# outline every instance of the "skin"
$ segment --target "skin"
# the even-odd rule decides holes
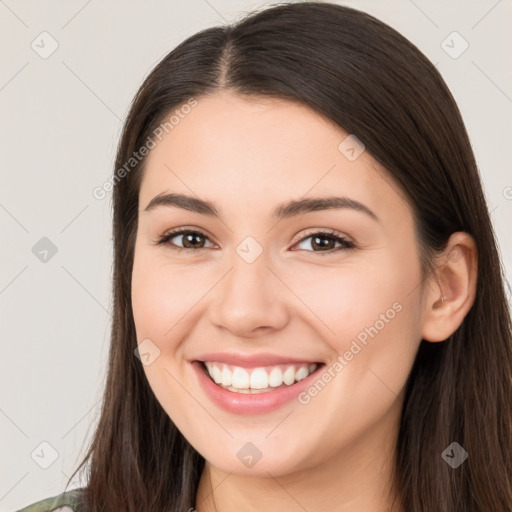
[[[476,250],[472,238],[463,232],[453,234],[444,253],[438,256],[438,272],[423,282],[411,208],[391,176],[365,151],[353,162],[337,149],[348,134],[306,106],[278,99],[244,99],[226,91],[198,99],[198,105],[163,138],[149,154],[139,194],[139,216],[132,281],[132,302],[138,342],[148,338],[161,350],[158,359],[143,368],[156,397],[177,427],[206,461],[197,496],[197,511],[346,511],[369,512],[402,510],[391,485],[392,464],[405,384],[422,337],[440,343],[456,330],[474,301],[476,277]],[[402,308],[306,406],[294,400],[270,413],[248,416],[229,413],[213,404],[200,386],[189,361],[206,352],[272,353],[332,364],[345,353],[361,330],[372,325],[397,302]],[[277,222],[272,216],[274,208],[293,199],[334,196],[346,196],[365,204],[379,219],[349,208],[315,211]],[[165,205],[144,212],[153,196],[168,192],[189,194],[215,203],[221,219]],[[178,235],[165,246],[154,244],[158,237],[179,226],[202,231],[207,238],[199,238],[200,251],[173,251],[171,244],[184,247],[184,238]],[[357,245],[355,249],[317,248],[309,236],[326,229],[337,231]],[[236,247],[249,235],[264,249],[261,255],[250,265],[236,253]],[[250,468],[241,463],[236,452],[249,441],[263,453],[261,459]]]

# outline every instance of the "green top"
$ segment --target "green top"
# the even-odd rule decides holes
[[[81,488],[66,492],[65,492],[57,496],[49,498],[39,501],[17,511],[15,512],[83,512],[81,500],[83,489]]]

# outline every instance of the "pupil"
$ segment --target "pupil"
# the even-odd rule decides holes
[[[313,240],[313,246],[315,246],[315,245],[319,247],[324,248],[329,246],[333,240],[331,240],[326,237],[314,237]],[[322,243],[318,243],[318,240],[323,240],[326,242]]]
[[[189,244],[190,239],[195,239],[196,243],[198,241],[196,240],[202,236],[198,234],[189,234],[184,237],[184,245],[187,246],[188,242]],[[198,248],[194,246],[194,242],[192,240],[192,248]]]

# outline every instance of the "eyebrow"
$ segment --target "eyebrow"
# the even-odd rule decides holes
[[[290,201],[277,207],[273,213],[274,219],[284,219],[315,211],[334,209],[352,209],[364,213],[369,216],[374,220],[379,220],[376,214],[363,204],[347,197],[339,197],[331,196],[323,198],[314,198],[295,200]],[[212,203],[189,195],[170,193],[172,194],[160,194],[154,197],[145,208],[144,211],[148,212],[162,206],[171,207],[176,207],[209,216],[220,217],[218,210]]]

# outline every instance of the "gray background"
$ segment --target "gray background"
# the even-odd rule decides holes
[[[97,422],[108,349],[110,312],[111,246],[110,192],[104,200],[95,200],[91,190],[107,181],[112,171],[115,149],[128,105],[144,77],[160,59],[185,38],[203,28],[232,21],[251,9],[271,2],[218,0],[168,1],[52,1],[0,0],[0,82],[1,156],[0,223],[2,231],[0,285],[1,322],[0,417],[1,446],[0,511],[11,511],[37,500],[60,493]],[[512,236],[509,228],[512,210],[511,142],[512,106],[511,30],[512,4],[511,0],[443,1],[414,0],[370,1],[338,2],[367,11],[397,29],[418,46],[441,71],[463,114],[478,161],[509,282],[511,273]],[[470,47],[454,59],[465,43],[451,32],[457,31]],[[47,59],[40,55],[50,51],[54,40],[59,46]],[[48,245],[49,239],[58,252],[42,252]]]

